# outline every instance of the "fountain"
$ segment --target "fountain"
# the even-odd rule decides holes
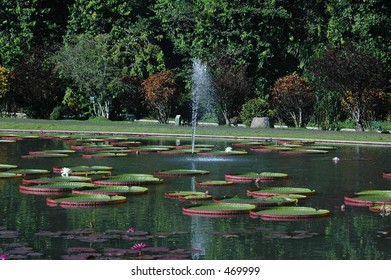
[[[202,109],[206,112],[211,109],[212,99],[212,81],[209,73],[207,67],[207,65],[198,59],[193,59],[192,89],[192,155],[194,155],[195,140],[197,121],[199,117],[200,110]]]

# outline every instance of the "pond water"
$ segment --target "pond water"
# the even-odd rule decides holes
[[[346,206],[345,211],[341,210],[344,196],[352,196],[354,192],[369,189],[391,189],[391,181],[383,178],[382,173],[390,168],[391,149],[387,147],[341,146],[327,154],[315,155],[290,155],[275,153],[261,153],[251,152],[247,155],[235,156],[204,156],[148,154],[130,154],[126,157],[99,159],[85,159],[79,151],[67,158],[21,159],[30,151],[53,149],[69,149],[70,145],[60,140],[47,139],[21,140],[14,143],[0,143],[0,163],[18,165],[18,168],[37,168],[51,170],[55,166],[102,165],[113,167],[113,174],[130,173],[152,173],[156,171],[171,169],[196,169],[209,170],[210,174],[199,177],[182,177],[164,178],[164,184],[148,186],[149,194],[129,197],[127,203],[114,207],[90,208],[67,208],[46,206],[45,196],[23,194],[19,192],[20,179],[0,179],[0,230],[15,231],[14,237],[0,233],[0,252],[8,252],[11,256],[14,243],[31,251],[27,258],[40,259],[61,259],[69,253],[69,248],[89,247],[101,252],[109,248],[129,248],[138,242],[143,242],[151,248],[167,248],[176,252],[190,252],[185,258],[212,260],[257,259],[261,260],[298,259],[391,259],[391,241],[388,234],[391,229],[391,216],[383,217],[363,207]],[[182,207],[188,203],[163,197],[165,192],[184,190],[208,191],[213,196],[235,196],[246,197],[246,189],[254,188],[254,184],[238,184],[222,187],[199,188],[194,186],[195,181],[214,180],[224,180],[224,174],[250,171],[267,171],[289,173],[289,179],[261,184],[267,186],[291,186],[315,189],[317,194],[302,201],[299,205],[331,210],[332,215],[326,218],[303,221],[278,222],[253,219],[246,215],[230,218],[212,218],[182,215]],[[130,228],[149,233],[138,239],[114,238],[79,239],[77,230],[88,230],[92,228],[98,234],[125,231]],[[144,144],[175,145],[176,139],[145,139],[138,139]],[[214,144],[219,151],[231,145],[231,141],[196,140],[198,144]],[[331,160],[335,155],[341,159],[337,164]],[[190,140],[181,139],[181,145],[190,144]]]

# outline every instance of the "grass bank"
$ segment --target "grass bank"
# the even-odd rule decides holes
[[[91,120],[87,121],[67,120],[46,120],[3,118],[0,121],[0,128],[4,131],[37,131],[44,130],[45,132],[62,133],[93,133],[102,134],[111,133],[133,135],[150,135],[180,137],[191,137],[191,127],[187,126],[176,126],[172,124],[162,124],[141,122],[109,121],[97,121]],[[361,143],[385,145],[391,145],[391,134],[382,134],[375,132],[334,131],[327,131],[307,129],[296,129],[292,128],[284,129],[277,128],[271,129],[255,129],[243,127],[211,126],[197,126],[197,137],[214,138],[223,138],[243,140],[270,139],[310,139],[322,142],[349,143]]]

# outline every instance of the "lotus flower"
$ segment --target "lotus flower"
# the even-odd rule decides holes
[[[134,233],[135,231],[136,230],[132,227],[133,228],[130,228],[126,231],[129,233]]]
[[[232,152],[233,148],[231,147],[226,147],[225,150],[225,152]]]
[[[6,260],[8,256],[6,255],[8,254],[0,254],[0,260]]]

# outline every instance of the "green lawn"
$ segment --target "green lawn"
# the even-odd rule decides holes
[[[99,133],[116,133],[121,134],[144,135],[162,134],[174,137],[191,137],[191,126],[176,126],[172,124],[164,124],[137,122],[113,121],[87,121],[65,120],[58,121],[48,120],[16,119],[14,118],[2,118],[0,121],[0,129],[8,131],[18,131],[43,130],[47,132]],[[225,138],[242,140],[245,139],[266,139],[270,138],[277,139],[314,139],[323,141],[338,142],[342,141],[383,143],[391,145],[391,134],[382,134],[375,132],[334,131],[326,131],[306,129],[296,129],[292,128],[286,129],[254,129],[242,127],[212,126],[198,126],[196,134],[199,138],[204,137]]]

